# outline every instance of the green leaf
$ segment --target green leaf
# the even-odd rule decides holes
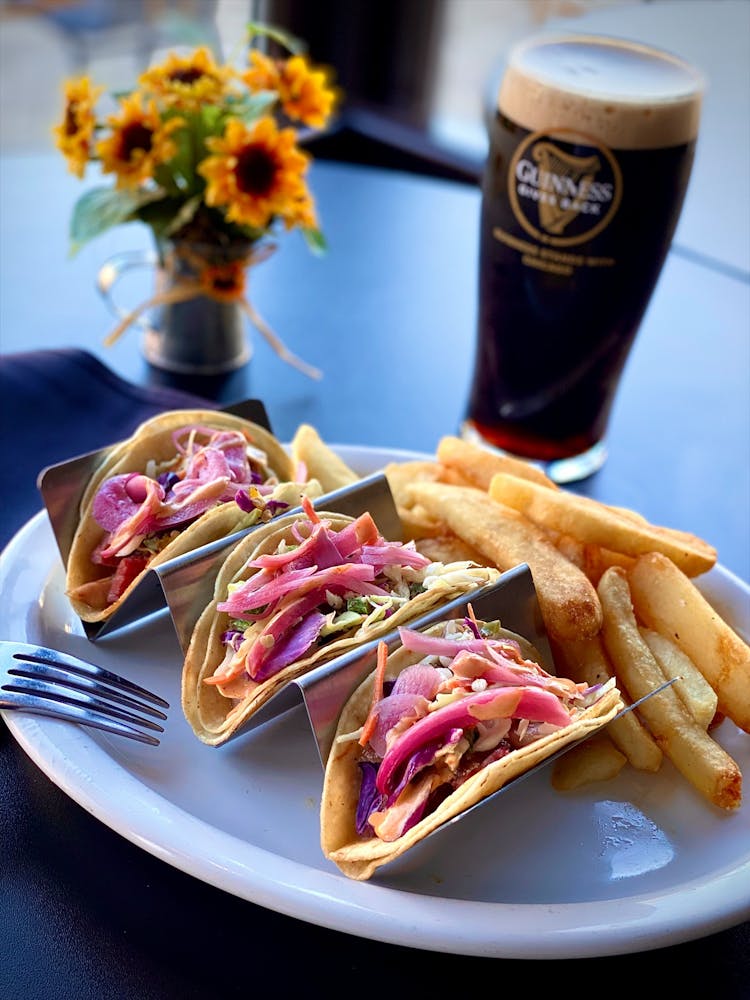
[[[317,255],[324,255],[327,251],[328,247],[324,235],[320,230],[311,228],[303,228],[302,232],[309,249]]]
[[[167,184],[167,179],[164,174],[169,178],[168,185],[172,193],[183,192],[190,189],[195,180],[195,140],[190,128],[180,128],[171,136],[176,145],[176,151],[168,163],[161,164],[157,171],[157,180]]]
[[[165,193],[161,190],[135,191],[119,190],[115,188],[96,187],[86,192],[78,200],[74,208],[70,230],[71,254],[75,254],[84,244],[113,227],[133,219],[140,208],[149,203],[162,198]]]
[[[224,119],[226,112],[222,106],[216,105],[203,105],[200,109],[199,113],[200,117],[200,131],[202,137],[215,134],[220,134],[223,132],[225,125]]]
[[[151,202],[140,207],[133,216],[140,221],[149,226],[158,240],[166,235],[171,226],[174,219],[182,210],[185,203],[182,198],[170,197],[165,197],[159,200]]]
[[[258,37],[268,38],[276,42],[293,54],[298,54],[303,53],[306,49],[305,43],[300,39],[279,28],[265,25],[259,22],[249,22],[247,29],[249,42]]]

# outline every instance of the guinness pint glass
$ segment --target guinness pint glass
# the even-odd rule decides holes
[[[479,313],[476,358],[463,435],[543,464],[558,483],[581,479],[599,469],[606,459],[605,433],[618,382],[666,256],[678,220],[693,161],[704,82],[701,73],[673,55],[635,43],[597,36],[539,36],[517,46],[510,55],[490,128],[488,157],[483,181],[479,269]]]

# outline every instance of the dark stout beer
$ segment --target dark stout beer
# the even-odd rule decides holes
[[[559,481],[590,473],[604,461],[603,439],[619,379],[667,253],[677,223],[692,166],[703,82],[695,70],[668,54],[612,39],[578,37],[564,39],[543,37],[514,51],[501,87],[497,111],[491,123],[482,197],[477,355],[464,432],[511,453],[548,463],[589,454]]]

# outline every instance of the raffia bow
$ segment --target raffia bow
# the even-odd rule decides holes
[[[196,277],[175,275],[168,288],[160,290],[126,314],[104,340],[104,345],[110,346],[148,310],[155,307],[171,305],[204,296],[226,303],[236,303],[280,358],[312,379],[322,379],[322,371],[304,361],[291,352],[260,315],[251,303],[246,293],[248,269],[266,260],[276,249],[275,245],[267,243],[253,249],[250,253],[235,260],[208,263],[200,254],[181,252],[180,258]]]

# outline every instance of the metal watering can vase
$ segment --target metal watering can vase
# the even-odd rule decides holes
[[[157,243],[157,252],[134,251],[117,254],[105,261],[97,275],[97,288],[120,322],[104,341],[109,346],[131,326],[137,326],[143,333],[142,349],[147,361],[157,368],[187,375],[216,375],[233,371],[245,365],[252,357],[252,348],[247,334],[246,321],[250,321],[282,359],[313,379],[322,378],[321,372],[292,353],[258,314],[246,294],[246,277],[249,268],[267,259],[276,247],[271,241],[216,243],[162,240]],[[123,309],[114,299],[114,286],[128,269],[150,267],[155,272],[155,294],[132,310]]]
[[[157,250],[124,252],[113,256],[104,263],[97,276],[97,287],[120,322],[105,341],[110,345],[131,325],[142,331],[142,350],[147,361],[157,368],[181,374],[212,375],[233,371],[245,365],[251,359],[252,349],[247,333],[247,316],[245,295],[246,273],[250,266],[267,257],[274,248],[271,244],[236,243],[219,244],[164,240],[157,243]],[[133,310],[124,309],[114,300],[114,286],[128,270],[146,267],[154,270],[155,294]]]

